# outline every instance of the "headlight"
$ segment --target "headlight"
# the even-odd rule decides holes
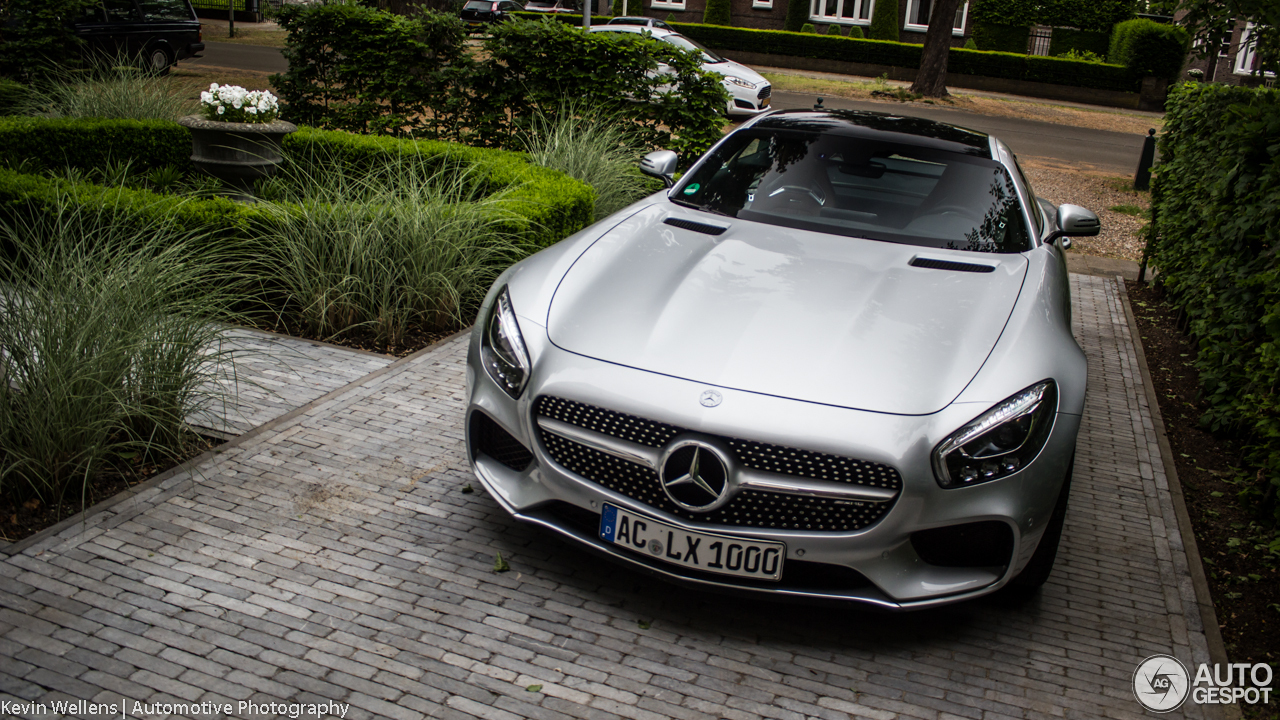
[[[528,380],[531,369],[531,362],[518,325],[507,287],[505,285],[499,292],[489,311],[481,338],[481,360],[489,376],[512,398],[518,398]]]
[[[733,84],[749,89],[753,89],[757,86],[749,81],[739,78],[725,75],[723,79],[725,83]]]
[[[944,488],[962,487],[1002,478],[1014,474],[1034,460],[1048,438],[1056,414],[1057,400],[1055,383],[1049,379],[1022,391],[1002,402],[947,438],[935,448],[931,459],[937,482]]]

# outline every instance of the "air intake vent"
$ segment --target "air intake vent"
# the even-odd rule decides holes
[[[484,454],[518,472],[523,472],[534,460],[532,453],[493,419],[481,411],[473,411],[470,420],[470,437],[473,455]]]
[[[663,223],[676,227],[696,232],[717,236],[724,233],[728,228],[681,219],[673,218],[667,218]]]
[[[993,272],[995,268],[993,266],[958,262],[926,258],[916,257],[911,260],[910,265],[923,268],[978,273],[988,273]]]

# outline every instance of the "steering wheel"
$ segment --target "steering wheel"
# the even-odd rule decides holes
[[[974,209],[970,207],[958,204],[946,204],[929,208],[925,215],[934,215],[953,214],[960,215],[968,219],[981,222],[983,218],[977,215]]]
[[[785,194],[801,194],[806,196],[821,206],[825,205],[825,198],[823,195],[811,188],[791,185],[785,185],[776,188],[769,193],[767,198],[771,200]]]

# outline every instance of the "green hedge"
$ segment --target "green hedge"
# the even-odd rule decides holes
[[[922,46],[895,42],[762,30],[676,23],[674,27],[687,36],[712,48],[727,52],[755,52],[911,68],[918,68]],[[1135,93],[1139,88],[1140,78],[1121,66],[1011,53],[987,52],[951,48],[947,70],[956,73]]]
[[[1232,430],[1244,436],[1249,444],[1249,494],[1261,497],[1265,510],[1280,522],[1280,503],[1275,502],[1280,485],[1280,318],[1280,91],[1188,82],[1171,89],[1160,147],[1163,162],[1157,167],[1152,204],[1157,239],[1152,246],[1152,261],[1159,269],[1157,281],[1184,312],[1199,348],[1195,361],[1209,409],[1201,421],[1214,430]]]
[[[973,38],[980,50],[1026,54],[1028,48],[1029,26],[1009,26],[983,23],[973,25]]]
[[[1079,52],[1085,51],[1093,53],[1103,58],[1107,57],[1110,46],[1110,33],[1104,32],[1077,30],[1059,27],[1054,28],[1050,46],[1049,54],[1055,56],[1067,53],[1072,50]]]
[[[1185,63],[1190,46],[1190,34],[1180,26],[1163,24],[1147,19],[1135,19],[1117,24],[1112,34],[1108,55],[1109,62],[1124,65],[1139,76],[1149,75],[1170,80],[1176,79]]]
[[[193,227],[205,228],[218,237],[240,236],[252,222],[268,222],[269,215],[256,207],[219,198],[205,199],[183,198],[124,188],[112,188],[33,174],[29,170],[68,168],[86,170],[126,157],[138,169],[175,165],[190,168],[191,139],[188,130],[172,122],[117,120],[43,120],[28,118],[0,118],[0,159],[11,168],[0,172],[0,213],[39,212],[51,207],[56,192],[71,192],[86,204],[117,209],[122,221],[144,226],[171,212]],[[532,165],[519,153],[470,147],[439,141],[417,141],[303,128],[284,140],[284,153],[308,153],[322,149],[323,155],[357,167],[368,167],[408,155],[474,168],[479,182],[489,191],[507,189],[511,209],[522,219],[506,229],[533,246],[546,247],[589,224],[593,216],[594,192],[586,185],[557,172]]]
[[[12,167],[24,162],[26,169],[34,171],[58,168],[73,168],[84,171],[100,168],[112,162],[129,162],[133,169],[142,171],[172,165],[189,171],[191,150],[189,130],[173,122],[157,120],[45,119],[26,117],[0,117],[0,156]]]

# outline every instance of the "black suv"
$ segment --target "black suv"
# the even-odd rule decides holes
[[[145,67],[154,73],[165,74],[177,60],[198,56],[205,48],[202,38],[201,27],[189,0],[98,0],[86,8],[74,24],[75,34],[86,41],[88,53],[92,56],[111,58],[140,58]]]
[[[480,29],[487,23],[506,21],[513,17],[512,13],[524,10],[520,4],[511,0],[469,0],[461,11],[460,17],[467,24],[469,32]]]

